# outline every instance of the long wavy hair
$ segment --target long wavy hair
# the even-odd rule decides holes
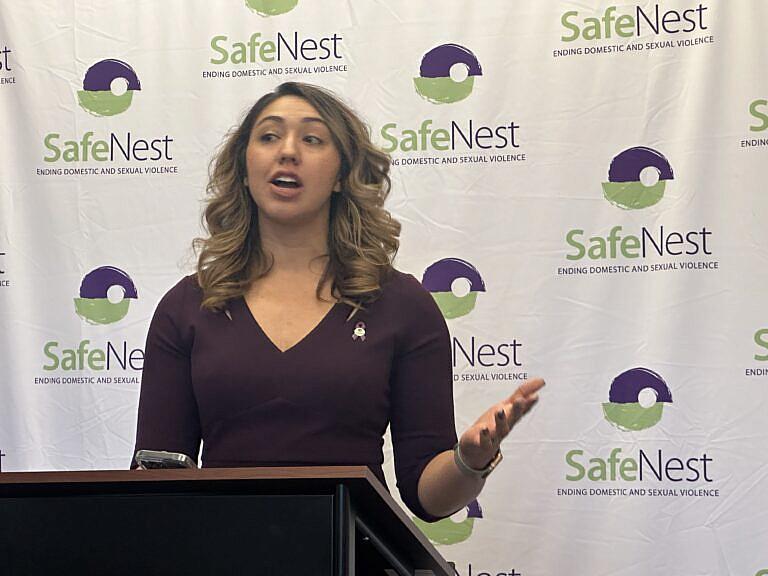
[[[263,110],[281,96],[301,97],[315,108],[328,127],[341,159],[340,177],[341,191],[331,194],[328,242],[327,265],[315,291],[319,299],[324,286],[329,283],[333,297],[353,307],[353,313],[376,299],[392,269],[392,261],[399,246],[400,225],[383,206],[390,189],[390,157],[372,143],[368,128],[353,110],[326,89],[302,83],[288,82],[260,98],[250,109],[238,127],[230,131],[210,164],[203,222],[209,237],[195,239],[193,245],[198,254],[197,279],[203,293],[202,307],[214,311],[226,310],[228,301],[244,295],[254,281],[266,275],[272,267],[272,257],[262,249],[258,224],[258,209],[246,186],[246,151],[253,125]]]

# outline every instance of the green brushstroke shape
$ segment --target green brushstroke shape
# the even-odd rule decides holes
[[[472,534],[475,518],[467,518],[461,522],[454,522],[450,518],[446,518],[434,523],[427,523],[413,516],[413,520],[416,525],[431,541],[439,545],[450,545],[459,543],[468,539]]]
[[[606,419],[620,429],[626,431],[637,431],[646,429],[654,426],[662,419],[663,406],[663,402],[658,402],[652,406],[646,408],[637,403],[602,403],[603,411]]]
[[[246,0],[245,3],[248,8],[262,16],[273,16],[283,14],[289,12],[297,6],[299,0]]]
[[[618,207],[626,210],[643,209],[657,204],[663,197],[665,189],[666,181],[662,180],[651,186],[646,186],[639,182],[606,182],[602,183],[604,195],[607,200]]]
[[[439,104],[454,103],[466,98],[472,93],[474,82],[474,76],[468,76],[463,82],[454,82],[450,77],[436,78],[426,78],[418,77],[414,78],[414,82],[416,90],[421,96],[432,103]]]
[[[91,324],[96,324],[100,325],[111,324],[123,319],[127,315],[130,303],[130,298],[124,298],[120,303],[113,303],[105,298],[98,299],[76,298],[74,299],[76,314]]]
[[[96,116],[114,116],[126,111],[130,106],[132,101],[133,91],[129,90],[123,94],[118,96],[109,91],[89,91],[83,90],[78,92],[78,101],[81,107],[88,112]]]
[[[478,292],[471,292],[462,297],[457,297],[451,292],[433,292],[432,297],[436,302],[441,312],[446,319],[452,319],[467,315],[473,310],[476,304]]]

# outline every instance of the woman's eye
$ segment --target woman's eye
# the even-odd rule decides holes
[[[272,133],[265,133],[260,136],[260,141],[265,142],[271,142],[277,139],[278,138],[276,134]]]
[[[311,135],[309,135],[305,137],[305,141],[310,144],[321,144],[323,141],[319,137]]]

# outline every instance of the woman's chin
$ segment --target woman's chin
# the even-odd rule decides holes
[[[307,226],[319,220],[327,220],[327,210],[309,210],[305,207],[294,204],[282,204],[284,205],[270,206],[265,209],[260,209],[260,221],[282,226]]]

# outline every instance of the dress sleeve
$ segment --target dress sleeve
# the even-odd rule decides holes
[[[191,353],[193,334],[189,319],[189,298],[193,282],[187,277],[165,295],[157,307],[148,332],[138,411],[137,434],[135,450],[150,449],[184,453],[196,462],[200,443],[200,423],[197,405],[192,389],[191,374]],[[137,464],[132,460],[131,467],[135,468]]]
[[[417,490],[420,477],[427,464],[439,453],[453,448],[457,440],[455,428],[452,383],[452,364],[449,333],[443,317],[432,297],[413,276],[404,276],[397,300],[399,330],[390,382],[391,400],[390,420],[398,488],[403,501],[414,514],[425,521],[431,522],[441,519],[427,513],[420,504]]]

